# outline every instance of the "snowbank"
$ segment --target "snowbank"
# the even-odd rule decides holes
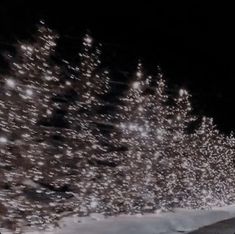
[[[107,234],[164,234],[173,234],[186,233],[204,226],[206,226],[219,221],[235,217],[235,205],[221,208],[214,208],[211,210],[191,210],[177,209],[173,212],[166,212],[168,213],[161,212],[153,214],[137,215],[127,216],[129,215],[124,215],[115,217],[105,218],[102,215],[94,214],[86,218],[79,218],[72,216],[64,218],[60,223],[60,228],[45,232],[39,231],[25,230],[25,233],[36,234]],[[11,232],[2,231],[2,234],[8,234]]]

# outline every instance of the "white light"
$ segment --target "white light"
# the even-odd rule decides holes
[[[172,122],[171,118],[170,120],[169,118],[168,123],[171,124]]]
[[[140,83],[138,82],[134,82],[132,85],[132,86],[134,89],[138,89],[140,87]]]
[[[7,143],[7,138],[5,137],[0,137],[0,143]]]
[[[21,137],[28,138],[30,137],[30,135],[26,133],[21,135],[23,136]]]
[[[40,161],[37,163],[39,166],[43,166],[44,164],[45,163]]]
[[[123,123],[121,123],[120,126],[120,128],[125,129],[126,127],[127,126]]]
[[[33,95],[33,91],[31,89],[27,89],[26,92],[26,93],[28,96],[32,96]]]
[[[184,92],[184,90],[182,89],[179,90],[179,95],[182,96],[183,96]]]
[[[48,75],[47,76],[46,74],[45,79],[48,81],[52,80],[52,77]]]
[[[151,76],[146,79],[146,84],[149,85],[150,85],[151,80]]]
[[[179,94],[182,98],[183,95],[187,95],[188,93],[186,90],[182,89],[179,90]]]
[[[177,115],[177,120],[181,120],[181,116],[179,115]]]
[[[139,71],[137,71],[136,75],[139,79],[140,78],[142,77],[142,73]]]
[[[71,82],[70,81],[66,81],[66,85],[70,86],[71,84]]]
[[[94,144],[92,146],[93,149],[97,149],[98,147],[98,145]]]
[[[52,111],[48,109],[47,112],[46,110],[47,115],[51,115],[52,113]]]
[[[7,86],[11,87],[9,88],[14,88],[15,86],[15,81],[11,79],[7,79],[6,82]]]
[[[27,46],[27,50],[31,52],[33,51],[33,48],[31,46]]]
[[[86,43],[90,45],[92,42],[92,38],[88,35],[87,34],[84,40]]]
[[[28,48],[24,45],[21,45],[21,47],[24,51],[25,50]]]

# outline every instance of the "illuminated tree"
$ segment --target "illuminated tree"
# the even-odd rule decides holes
[[[102,137],[102,133],[100,129],[97,125],[105,122],[104,116],[100,112],[105,105],[103,97],[110,90],[109,81],[109,72],[100,66],[100,57],[101,53],[99,44],[97,47],[93,39],[90,35],[86,34],[83,39],[81,51],[79,54],[79,65],[73,66],[68,63],[68,68],[70,72],[70,76],[67,82],[69,84],[66,92],[70,100],[68,108],[65,117],[69,124],[68,134],[66,136],[66,142],[71,148],[71,153],[75,158],[77,174],[76,175],[76,180],[73,187],[73,191],[77,194],[78,199],[75,201],[76,205],[74,209],[79,213],[84,215],[99,209],[102,205],[100,198],[105,186],[106,172],[109,169],[103,168],[107,165],[103,162],[105,159],[103,155],[105,148],[100,145],[100,138]],[[75,141],[71,142],[71,136],[74,136]],[[62,130],[61,135],[65,134],[64,130]]]
[[[176,207],[174,206],[182,207],[186,206],[187,202],[190,202],[191,198],[190,199],[191,194],[192,186],[194,179],[194,169],[192,165],[193,158],[191,158],[191,147],[190,130],[190,126],[196,119],[191,112],[192,109],[190,101],[190,96],[186,90],[180,88],[179,92],[178,97],[174,99],[174,103],[170,108],[167,124],[165,124],[167,127],[167,136],[164,141],[166,145],[162,148],[166,155],[166,160],[169,160],[168,164],[169,168],[164,179],[166,181],[164,190],[167,195],[167,199],[163,201],[169,207]]]
[[[233,151],[231,147],[232,138],[226,138],[215,128],[207,124],[201,136],[198,129],[194,134],[192,126],[196,119],[191,113],[191,109],[190,96],[186,90],[180,89],[178,97],[174,99],[174,103],[171,106],[168,101],[167,88],[161,74],[159,79],[155,88],[151,86],[150,77],[144,76],[140,70],[141,66],[139,64],[136,78],[138,82],[134,81],[127,94],[123,99],[124,103],[120,108],[116,117],[120,122],[117,126],[116,131],[120,134],[113,134],[116,144],[126,145],[127,150],[125,153],[125,158],[120,164],[118,168],[123,176],[123,182],[120,189],[123,197],[128,198],[122,202],[126,205],[123,209],[127,212],[133,212],[144,211],[148,209],[152,210],[159,206],[163,208],[186,207],[199,207],[215,205],[219,205],[230,202],[233,195],[233,186],[231,186],[234,180],[232,159]],[[205,191],[214,197],[211,202],[207,199],[204,203],[201,201],[205,200]],[[205,142],[211,142],[210,146],[204,147]],[[219,175],[215,175],[216,171],[220,171]],[[230,183],[226,182],[225,176]],[[209,178],[213,178],[210,183]],[[204,184],[207,188],[203,189]],[[202,175],[203,179],[198,175]]]
[[[197,118],[191,113],[190,94],[182,88],[176,98],[169,97],[166,82],[160,70],[156,76],[149,76],[139,61],[130,85],[113,110],[105,112],[110,107],[104,98],[110,91],[110,73],[102,67],[100,59],[101,55],[100,48],[87,33],[83,39],[78,65],[72,65],[66,61],[67,67],[58,66],[53,57],[58,36],[41,22],[34,40],[28,43],[20,43],[16,49],[16,57],[9,56],[9,72],[1,77],[0,109],[0,223],[15,230],[22,225],[39,226],[43,228],[61,218],[64,212],[85,215],[95,212],[110,215],[124,213],[136,213],[153,211],[158,208],[169,209],[176,207],[206,207],[231,203],[234,199],[234,147],[235,141],[233,135],[228,137],[219,132],[211,119],[205,117],[195,130],[192,126]]]
[[[157,87],[151,87],[152,77],[145,74],[141,63],[139,63],[133,81],[124,97],[121,100],[123,104],[118,108],[117,115],[115,116],[117,124],[111,138],[115,145],[121,145],[126,147],[126,151],[119,153],[119,162],[115,179],[119,176],[119,180],[116,180],[115,185],[119,182],[118,186],[119,192],[124,199],[115,197],[119,201],[119,210],[132,213],[145,211],[155,209],[158,205],[156,199],[161,197],[160,184],[162,182],[157,181],[156,170],[158,157],[162,150],[166,130],[164,124],[167,120],[168,110],[166,103],[167,99],[165,83],[160,73],[158,77]]]
[[[4,221],[14,223],[27,221],[31,224],[40,223],[43,213],[48,218],[48,222],[55,217],[49,211],[55,208],[48,205],[50,199],[48,194],[55,198],[55,203],[61,199],[52,191],[48,191],[40,187],[38,183],[47,183],[48,178],[52,178],[56,181],[55,174],[61,172],[62,168],[54,166],[56,156],[55,149],[51,141],[52,136],[55,129],[49,128],[41,124],[41,120],[50,120],[58,104],[53,99],[63,91],[63,84],[60,79],[61,77],[61,72],[59,67],[52,62],[51,56],[54,52],[58,36],[41,22],[36,35],[33,41],[29,43],[20,43],[16,49],[16,57],[9,57],[9,62],[10,68],[8,73],[1,78],[2,86],[0,97],[0,101],[1,109],[0,114],[1,170],[3,170],[4,178],[3,192],[0,197],[2,204],[7,212],[3,217]],[[48,202],[41,202],[47,198]]]
[[[192,148],[192,156],[194,159],[194,171],[196,178],[194,186],[194,195],[196,196],[194,199],[195,203],[197,203],[198,207],[203,207],[223,205],[231,203],[234,198],[234,180],[235,176],[234,171],[234,150],[232,144],[234,144],[234,140],[233,136],[227,137],[218,131],[211,118],[204,117],[199,127],[195,132],[192,137],[193,141]]]

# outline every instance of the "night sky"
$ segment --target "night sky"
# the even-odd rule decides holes
[[[111,1],[108,5],[104,3],[100,5],[90,2],[76,4],[71,1],[52,2],[48,5],[47,1],[9,1],[0,1],[0,51],[2,56],[17,40],[29,37],[35,29],[35,26],[40,19],[44,19],[48,25],[62,35],[59,47],[58,55],[71,59],[75,57],[79,49],[81,37],[85,32],[89,31],[95,39],[103,44],[104,56],[104,65],[110,67],[114,72],[115,79],[122,79],[122,71],[132,72],[139,57],[150,71],[160,64],[166,76],[172,92],[180,87],[187,88],[193,96],[192,101],[195,112],[200,115],[204,114],[214,118],[220,129],[227,132],[235,129],[235,113],[233,113],[235,96],[234,87],[235,81],[235,39],[233,35],[235,23],[233,21],[233,9],[229,6],[194,4],[176,4],[169,3],[161,4],[156,1],[138,5],[133,1],[132,5]]]

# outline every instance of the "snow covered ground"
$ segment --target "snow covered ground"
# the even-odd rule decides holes
[[[27,230],[23,233],[32,234],[103,234],[171,234],[188,233],[201,227],[203,227],[219,221],[229,219],[235,217],[235,205],[221,208],[214,208],[211,210],[190,210],[178,209],[173,212],[161,212],[153,214],[137,215],[127,216],[129,215],[124,215],[116,217],[104,218],[102,215],[94,214],[86,218],[79,218],[71,216],[63,219],[60,223],[60,227],[46,232]],[[230,234],[235,232],[235,222],[229,221],[225,221],[228,223],[220,226],[224,232],[217,232],[220,234]],[[192,233],[198,234],[205,233],[211,233],[215,234],[219,227],[213,228],[214,232],[210,232],[208,228],[197,231]],[[9,232],[2,230],[1,234],[9,234],[12,232]]]

